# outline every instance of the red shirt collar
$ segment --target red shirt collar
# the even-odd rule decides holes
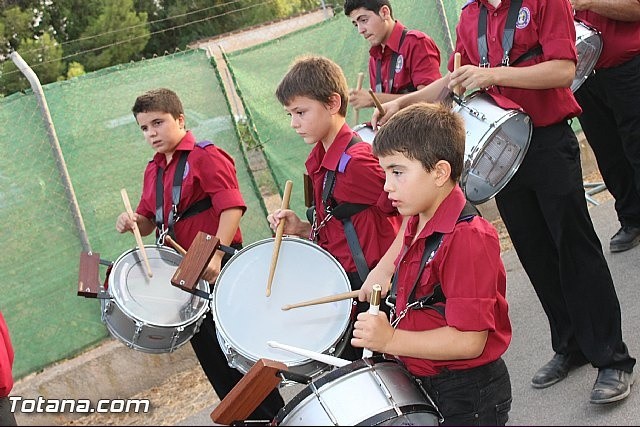
[[[323,159],[321,166],[329,170],[335,170],[342,155],[346,150],[352,138],[354,133],[346,123],[343,125],[330,146]]]
[[[395,52],[399,52],[400,48],[400,41],[403,31],[405,27],[401,22],[396,20],[393,30],[385,44],[385,54],[389,55],[391,51]],[[382,58],[383,54],[382,45],[378,45],[370,47],[370,55],[375,58]]]
[[[426,224],[422,230],[418,234],[418,239],[423,239],[436,232],[446,234],[452,232],[466,203],[466,199],[463,192],[457,184],[449,195],[443,201],[437,209],[434,215]],[[416,236],[419,217],[416,215],[410,218],[407,224],[405,235],[405,245],[409,246]]]
[[[191,151],[195,148],[196,140],[194,136],[191,131],[187,131],[187,132],[180,142],[176,148],[175,152],[182,151]],[[158,167],[165,168],[167,165],[166,160],[166,156],[162,153],[156,153],[153,158],[153,160],[157,165]]]

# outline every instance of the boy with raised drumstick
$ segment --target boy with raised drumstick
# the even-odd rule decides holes
[[[384,175],[368,143],[363,143],[345,122],[348,95],[346,79],[340,67],[328,58],[317,56],[305,56],[297,59],[277,87],[276,96],[291,119],[291,126],[312,148],[305,165],[312,184],[312,190],[315,209],[310,221],[303,221],[291,210],[279,209],[268,215],[268,220],[275,231],[281,220],[285,219],[284,234],[300,236],[311,239],[336,258],[346,272],[353,290],[358,290],[369,272],[378,262],[396,236],[401,219],[386,197],[383,189]],[[361,356],[361,351],[356,351],[348,345],[342,357],[353,360]],[[369,303],[358,304],[357,312],[367,311]]]

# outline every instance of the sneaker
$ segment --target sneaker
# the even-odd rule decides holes
[[[627,225],[623,225],[610,240],[610,252],[620,252],[628,250],[636,246],[640,243],[640,227],[629,226]]]

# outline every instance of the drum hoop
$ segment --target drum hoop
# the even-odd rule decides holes
[[[273,238],[268,238],[257,241],[250,244],[235,253],[222,269],[214,285],[210,304],[212,317],[216,326],[216,333],[224,339],[227,345],[234,344],[233,350],[245,359],[252,361],[257,361],[256,357],[238,344],[237,340],[232,339],[231,335],[220,317],[216,306],[218,285],[219,281],[223,279],[226,270],[230,269],[235,259],[253,248],[274,240]],[[350,289],[349,280],[347,275],[344,269],[335,258],[325,249],[307,239],[293,236],[284,236],[281,243],[288,242],[297,243],[312,247],[322,253],[333,262],[338,269],[344,281]],[[314,361],[299,355],[286,363],[288,367],[303,366],[310,363],[314,363]],[[348,328],[350,320],[348,315],[344,320],[341,326],[339,335],[333,344],[334,346],[339,344]]]
[[[169,323],[161,325],[149,322],[135,313],[118,298],[117,294],[112,294],[112,288],[113,284],[109,280],[109,286],[108,291],[110,298],[125,315],[129,318],[143,323],[144,325],[148,325],[160,328],[170,328],[191,325],[204,315],[209,308],[208,303],[204,303],[192,317],[182,322]],[[164,252],[168,254],[174,255],[180,259],[181,255],[174,250],[163,246],[153,245],[144,245],[148,254],[154,253],[152,251]],[[139,250],[137,247],[128,250],[122,254],[114,261],[110,276],[116,277],[117,267],[127,256]],[[205,282],[202,280],[198,284],[196,288],[207,291],[203,288]],[[191,298],[200,298],[193,294]],[[176,268],[179,266],[176,263]]]

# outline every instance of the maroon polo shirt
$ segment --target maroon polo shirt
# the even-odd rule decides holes
[[[432,219],[427,222],[423,230],[417,230],[418,216],[410,217],[404,236],[404,249],[396,261],[397,277],[397,290],[396,313],[401,313],[407,304],[407,300],[417,276],[427,237],[436,232],[443,233],[443,239],[433,259],[426,266],[417,284],[416,299],[428,295],[433,291],[435,284],[440,283],[446,299],[445,319],[435,309],[409,310],[399,323],[397,329],[415,331],[430,330],[448,326],[464,331],[488,331],[488,338],[482,354],[478,358],[463,360],[432,360],[407,357],[399,357],[415,376],[431,376],[445,369],[454,370],[474,368],[496,360],[505,352],[511,340],[512,331],[508,313],[508,305],[506,299],[506,272],[500,256],[500,245],[496,229],[482,217],[476,216],[470,221],[456,222],[465,204],[465,196],[457,185],[452,192],[438,208]],[[417,233],[417,240],[412,243]]]
[[[416,88],[421,84],[425,86],[441,77],[440,68],[440,52],[435,42],[424,33],[416,30],[408,31],[401,46],[400,41],[402,33],[405,27],[397,20],[383,52],[381,44],[370,48],[369,68],[371,88],[376,89],[376,67],[377,60],[381,59],[381,69],[383,93],[390,93],[397,94],[412,86]],[[392,91],[388,86],[390,66],[393,52],[400,54],[395,65],[396,69]]]
[[[351,217],[355,229],[366,260],[369,267],[375,266],[386,251],[396,236],[401,220],[396,210],[392,206],[384,189],[385,175],[372,151],[370,143],[357,143],[346,151],[348,158],[343,172],[337,171],[336,176],[333,197],[338,204],[343,202],[372,205]],[[314,198],[318,224],[326,217],[322,202],[322,189],[327,171],[335,170],[345,150],[355,133],[345,123],[326,152],[321,142],[317,143],[311,151],[305,163],[308,174],[312,181]],[[335,257],[347,272],[357,272],[346,238],[342,221],[332,217],[319,231],[317,243]]]
[[[172,189],[175,170],[182,151],[190,151],[183,176],[181,195],[177,212],[182,212],[194,203],[207,197],[211,199],[212,207],[205,211],[190,217],[179,220],[174,226],[177,242],[187,250],[198,232],[201,231],[216,236],[221,212],[231,208],[240,208],[246,212],[246,206],[240,191],[233,158],[220,148],[212,144],[204,148],[196,147],[196,139],[189,130],[179,144],[168,166],[164,154],[156,153],[147,166],[144,175],[142,196],[136,212],[150,219],[155,223],[156,201],[156,187],[157,173],[159,166],[164,169],[163,180],[164,193],[163,200],[164,223],[166,227],[172,203]],[[235,244],[243,242],[241,232],[239,227],[231,243]]]
[[[510,61],[514,62],[518,58],[538,45],[542,47],[543,54],[522,62],[516,66],[528,66],[550,60],[570,60],[577,63],[576,35],[572,9],[568,1],[550,0],[523,0],[515,30],[514,44],[510,54]],[[538,89],[534,90],[500,86],[494,86],[486,90],[502,108],[512,109],[516,103],[530,116],[535,127],[548,126],[578,116],[582,111],[574,97],[570,88]],[[488,8],[487,27],[486,32],[490,67],[500,67],[503,55],[502,46],[503,32],[511,0],[503,0],[498,9],[491,6],[487,0],[472,0],[463,8],[456,30],[457,35],[456,52],[461,52],[461,65],[471,64],[477,66],[481,63],[478,51],[478,22],[481,3]],[[454,58],[452,54],[448,64],[449,70],[453,70]]]
[[[591,11],[577,11],[575,17],[599,31],[603,41],[603,48],[600,56],[596,64],[596,69],[614,67],[626,62],[638,55],[640,52],[640,22],[636,21],[632,22],[621,21],[610,19]]]

